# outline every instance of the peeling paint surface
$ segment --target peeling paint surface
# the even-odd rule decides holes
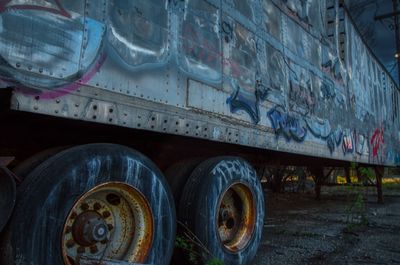
[[[238,135],[237,144],[309,155],[315,155],[342,160],[394,165],[400,150],[398,145],[400,124],[399,91],[390,76],[369,50],[338,0],[285,1],[281,0],[198,0],[100,1],[95,4],[90,0],[81,1],[53,0],[12,0],[0,2],[0,87],[14,86],[19,109],[70,118],[108,122],[134,128],[143,128],[143,123],[123,120],[137,109],[133,109],[124,116],[124,111],[114,112],[112,117],[106,112],[93,114],[89,108],[81,108],[81,104],[89,106],[95,98],[114,105],[116,109],[156,103],[160,105],[153,110],[167,116],[171,113],[197,114],[195,120],[208,123],[210,116],[227,122],[222,126],[217,120],[213,126],[222,132],[241,123],[246,139]],[[277,106],[283,107],[286,117],[297,117],[301,129],[311,132],[306,135],[297,130],[298,141],[291,146],[272,134],[280,132],[269,116]],[[188,135],[191,131],[161,126],[150,125],[145,129]],[[211,133],[194,132],[190,136],[228,142],[232,139]],[[353,148],[350,148],[350,137],[339,139],[338,127],[351,132]],[[377,127],[382,128],[385,141],[375,141],[374,132]],[[54,106],[56,100],[65,102],[62,111]],[[338,142],[345,142],[345,152],[338,152]],[[265,140],[251,141],[260,134],[265,134]],[[377,159],[376,148],[378,144],[381,156]],[[296,122],[292,119],[292,133]],[[387,156],[389,149],[393,155]]]

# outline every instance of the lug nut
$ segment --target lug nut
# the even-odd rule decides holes
[[[65,233],[68,233],[66,234],[71,233],[72,229],[70,226],[67,226],[65,230]]]
[[[66,244],[67,248],[72,248],[75,244],[74,240],[70,239],[71,240],[68,240]]]
[[[104,213],[102,214],[104,218],[107,218],[111,216],[109,215],[111,215],[109,211],[104,211],[106,212],[102,212]]]
[[[114,226],[111,224],[107,224],[108,230],[110,230],[108,231],[113,230]]]
[[[93,254],[98,252],[98,249],[96,245],[94,245],[90,247],[90,252]]]
[[[95,203],[94,206],[94,210],[98,211],[99,210],[101,209],[101,204],[99,203]]]
[[[89,205],[86,203],[81,203],[83,204],[79,207],[84,211],[87,211],[89,209]]]
[[[76,212],[72,212],[70,217],[71,219],[75,219],[77,217],[77,213]]]
[[[85,247],[81,246],[79,248],[78,246],[77,252],[80,253],[80,254],[85,252]]]

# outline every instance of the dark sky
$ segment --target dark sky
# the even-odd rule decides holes
[[[377,21],[374,18],[379,15],[391,13],[393,12],[393,0],[347,0],[347,6],[353,18],[354,18],[358,25],[357,25],[371,49],[384,65],[391,74],[395,81],[398,82],[397,63],[394,55],[396,50],[395,39],[394,22],[393,18]]]

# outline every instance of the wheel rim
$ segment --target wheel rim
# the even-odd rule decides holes
[[[230,252],[237,252],[245,248],[249,243],[255,228],[256,212],[255,208],[254,197],[249,187],[242,183],[237,183],[230,186],[222,195],[219,203],[217,225],[219,239],[224,248]]]
[[[82,195],[73,206],[68,215],[63,229],[62,240],[62,251],[64,263],[68,265],[74,265],[76,261],[81,257],[88,257],[92,259],[103,259],[122,260],[132,262],[143,263],[147,256],[151,247],[153,236],[153,217],[148,201],[140,191],[133,187],[124,183],[116,182],[110,182],[99,185]]]

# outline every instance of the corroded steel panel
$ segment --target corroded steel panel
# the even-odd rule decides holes
[[[400,164],[399,133],[399,91],[390,76],[364,43],[344,8],[335,0],[284,1],[280,0],[154,0],[148,1],[94,0],[8,0],[0,3],[0,71],[1,85],[15,87],[13,108],[51,115],[189,136],[261,148],[349,161],[391,165]]]

